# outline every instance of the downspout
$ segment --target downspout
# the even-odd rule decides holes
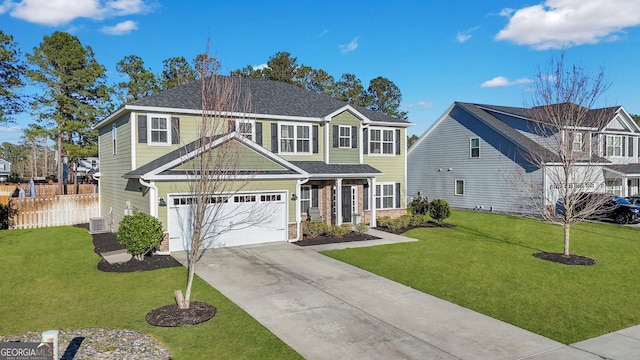
[[[297,232],[295,240],[297,240],[295,241],[301,240],[301,231],[302,233],[301,225],[300,202],[301,186],[309,181],[309,178],[306,178],[302,179],[298,179],[296,182],[296,188],[295,190],[298,195],[296,201],[295,199],[296,223]]]
[[[146,183],[142,178],[138,178],[139,183],[144,186],[148,187],[150,189],[149,194],[149,211],[151,216],[158,218],[158,189],[156,185],[152,182]]]

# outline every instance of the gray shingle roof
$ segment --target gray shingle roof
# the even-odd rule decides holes
[[[367,164],[328,164],[322,161],[291,161],[292,164],[309,173],[312,177],[315,175],[352,175],[356,176],[366,174],[382,174],[382,172]]]
[[[628,175],[636,175],[640,174],[640,163],[632,163],[628,164],[621,164],[609,165],[605,167],[609,169],[610,169],[619,173],[622,173]]]
[[[347,103],[327,96],[311,92],[290,84],[269,80],[240,77],[232,77],[240,81],[241,91],[249,91],[251,95],[250,101],[251,113],[261,114],[321,118],[347,105]],[[187,84],[155,94],[133,102],[129,105],[152,107],[156,107],[197,110],[202,109],[201,98],[201,86],[199,82],[192,82]],[[351,105],[372,121],[407,123],[407,121],[393,117],[383,113],[371,111],[361,107]],[[217,76],[216,78],[226,81],[233,78],[229,76]]]

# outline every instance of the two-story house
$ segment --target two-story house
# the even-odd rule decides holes
[[[274,213],[267,224],[224,234],[210,245],[214,247],[281,241],[294,241],[301,238],[301,226],[311,208],[317,217],[330,224],[353,224],[357,219],[375,227],[375,217],[385,215],[396,216],[406,212],[406,129],[412,123],[359,107],[288,84],[267,80],[240,78],[242,97],[250,98],[250,113],[228,115],[225,133],[210,145],[214,147],[228,141],[236,141],[243,161],[253,174],[249,183],[241,192],[228,198],[229,209],[245,206],[250,202],[268,201],[274,204],[269,211]],[[171,251],[182,250],[185,235],[179,222],[181,209],[190,203],[189,177],[182,171],[199,151],[194,151],[197,129],[202,119],[200,83],[194,82],[126,104],[98,124],[100,167],[99,184],[101,213],[116,227],[120,220],[134,208],[160,218],[169,235]]]
[[[11,174],[11,164],[10,162],[3,159],[0,159],[0,182],[6,182]]]
[[[553,183],[558,170],[559,159],[549,146],[549,137],[564,136],[571,132],[571,146],[578,150],[586,150],[586,159],[576,165],[576,172],[581,172],[580,167],[596,166],[595,177],[581,184],[571,184],[584,187],[584,191],[607,192],[623,196],[639,194],[640,165],[638,161],[640,154],[640,128],[622,106],[591,110],[586,118],[605,117],[606,126],[594,126],[590,124],[583,124],[573,129],[565,129],[559,134],[540,134],[532,115],[532,109],[456,102],[428,129],[408,151],[408,194],[444,199],[457,208],[490,210],[503,212],[530,213],[537,212],[535,202],[553,205],[557,199],[557,184]],[[527,152],[532,152],[543,158],[543,167],[533,163],[527,158]],[[532,198],[532,185],[536,193],[541,199]]]

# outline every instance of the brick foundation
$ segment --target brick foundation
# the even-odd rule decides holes
[[[162,238],[159,248],[159,251],[162,252],[169,252],[169,234],[168,232],[164,232]]]
[[[296,223],[292,223],[288,224],[288,240],[295,240],[301,238],[301,235],[300,237],[298,236],[299,232],[299,231],[298,227]],[[301,233],[301,228],[300,231]]]

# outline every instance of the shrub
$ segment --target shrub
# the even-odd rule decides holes
[[[368,231],[369,227],[368,225],[362,222],[355,225],[355,231],[359,233],[364,233]]]
[[[342,237],[350,233],[351,231],[350,225],[346,224],[342,224],[341,226],[333,225],[331,226],[327,235],[332,237],[336,237],[337,238]]]
[[[391,224],[393,220],[390,216],[382,216],[384,217],[380,217],[376,218],[377,226],[383,228],[391,228]]]
[[[429,213],[432,219],[438,222],[442,222],[442,221],[450,216],[450,207],[447,201],[442,199],[436,199],[431,202],[429,206]]]
[[[0,229],[5,230],[5,229],[9,229],[12,225],[10,219],[12,217],[17,214],[17,212],[14,207],[13,208],[10,201],[7,205],[0,204]]]
[[[161,222],[156,218],[150,215],[140,212],[135,212],[134,214],[125,216],[121,222],[117,236],[118,243],[127,246],[129,253],[133,255],[138,260],[143,260],[145,255],[150,251],[159,245],[162,239],[163,231]]]
[[[321,221],[304,221],[302,231],[304,236],[315,237],[325,235],[329,232],[329,227],[325,222]]]
[[[429,211],[429,202],[427,198],[426,197],[418,196],[417,198],[413,199],[411,203],[409,204],[411,211],[412,214],[416,214],[423,215],[427,214]]]
[[[413,214],[411,217],[409,225],[412,226],[419,226],[424,225],[427,221],[424,214],[420,215],[421,214]]]

